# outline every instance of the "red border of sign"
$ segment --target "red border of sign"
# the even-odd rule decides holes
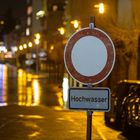
[[[68,41],[65,48],[64,53],[64,60],[66,68],[70,75],[76,80],[82,83],[89,84],[87,83],[97,84],[101,82],[106,79],[112,70],[114,66],[115,60],[115,50],[114,45],[112,41],[108,35],[103,31],[97,28],[92,29],[86,28],[84,28],[80,30],[72,35]],[[72,63],[71,54],[72,54],[72,50],[75,44],[80,38],[84,37],[87,36],[92,36],[96,37],[101,40],[104,44],[106,48],[107,52],[107,61],[105,66],[102,70],[101,72],[96,75],[92,76],[85,76],[80,74],[74,67]],[[91,61],[90,59],[89,61]]]

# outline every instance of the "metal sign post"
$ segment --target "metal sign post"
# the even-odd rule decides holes
[[[101,82],[107,78],[111,72],[114,66],[115,60],[115,48],[113,43],[110,37],[103,31],[95,27],[95,19],[94,17],[90,17],[90,22],[89,26],[90,27],[84,28],[74,33],[69,39],[65,47],[64,54],[64,63],[67,70],[71,77],[77,81],[81,83],[87,84],[87,88],[69,88],[69,109],[82,109],[87,111],[87,123],[86,140],[91,140],[92,136],[92,115],[93,111],[109,111],[110,107],[110,89],[101,87],[95,88],[91,85],[95,85]]]
[[[86,140],[91,140],[92,136],[92,113],[94,113],[90,110],[87,110],[87,127]]]
[[[86,140],[91,140],[92,136],[92,113],[94,113],[90,110],[87,110],[87,127]],[[90,29],[94,29],[95,25],[95,17],[90,17],[90,22],[89,27]],[[93,86],[90,84],[88,84],[88,88],[91,88]]]
[[[91,140],[92,136],[92,115],[93,111],[89,110],[87,110],[87,129],[86,136],[86,140]],[[91,88],[93,86],[90,84],[88,84],[88,88]],[[90,26],[91,27],[93,24]]]

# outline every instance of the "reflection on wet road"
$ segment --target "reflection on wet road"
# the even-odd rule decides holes
[[[36,106],[42,104],[49,106],[62,106],[63,104],[62,96],[61,94],[61,90],[59,89],[57,84],[53,84],[49,83],[48,78],[47,80],[47,75],[39,75],[28,73],[25,71],[21,69],[16,70],[15,68],[10,67],[7,65],[0,64],[0,106],[5,106],[9,104],[14,104],[28,106]]]
[[[40,103],[40,98],[41,94],[40,89],[40,84],[38,80],[39,79],[34,79],[32,78],[32,74],[26,74],[26,72],[20,69],[18,71],[18,79],[17,77],[18,81],[17,80],[18,86],[17,90],[18,94],[18,105],[24,105],[28,106],[35,105],[39,105]]]

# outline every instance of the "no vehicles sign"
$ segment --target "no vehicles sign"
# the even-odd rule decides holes
[[[114,66],[115,58],[115,50],[114,45],[112,41],[108,35],[103,31],[97,28],[92,29],[88,28],[83,28],[71,36],[66,45],[64,53],[64,60],[67,70],[72,77],[79,82],[87,84],[91,83],[93,84],[97,84],[101,82],[107,78],[111,72]]]

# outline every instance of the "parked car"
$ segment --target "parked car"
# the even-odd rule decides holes
[[[120,130],[121,126],[122,115],[123,111],[122,113],[123,102],[124,98],[128,96],[129,94],[129,93],[133,92],[134,89],[135,91],[135,86],[136,86],[140,87],[140,81],[134,80],[122,80],[118,82],[113,90],[111,90],[111,108],[109,112],[105,112],[105,117],[104,115],[105,120],[105,124],[107,125],[111,125],[111,124],[115,126],[115,128],[119,128]]]
[[[125,132],[130,132],[132,130],[138,130],[140,133],[140,87],[136,85],[133,90],[133,92],[130,92],[128,96],[124,98],[122,105],[123,105],[122,110],[122,131]]]

